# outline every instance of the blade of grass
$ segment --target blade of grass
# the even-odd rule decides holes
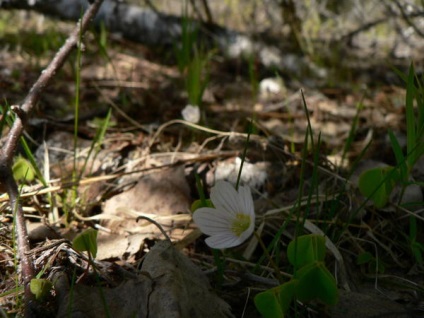
[[[412,169],[413,164],[415,163],[417,158],[417,154],[415,150],[416,146],[416,129],[414,109],[414,99],[416,95],[416,90],[414,82],[415,78],[413,64],[411,64],[409,70],[407,79],[406,98],[406,114],[407,136],[407,157],[408,169]]]
[[[405,183],[408,181],[408,168],[406,163],[406,159],[403,153],[400,145],[397,139],[391,130],[388,131],[390,132],[388,132],[392,148],[395,155],[396,160],[397,164],[397,168],[399,169],[401,177],[402,182]]]
[[[95,136],[92,141],[90,148],[84,162],[83,168],[81,170],[78,177],[78,180],[81,179],[85,171],[93,150],[95,150],[95,154],[92,161],[94,164],[94,161],[99,151],[108,127],[110,122],[112,108],[109,108],[108,112],[100,127],[98,129]]]
[[[354,139],[356,132],[359,120],[359,116],[364,106],[363,103],[364,96],[363,95],[359,103],[357,104],[356,109],[357,110],[351,126],[351,129],[349,130],[349,134],[343,149],[342,157],[340,165],[342,168],[345,161],[348,150],[350,149]]]

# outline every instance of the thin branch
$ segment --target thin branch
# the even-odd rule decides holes
[[[413,28],[413,29],[420,37],[424,37],[424,33],[412,20],[412,19],[405,10],[403,6],[399,1],[395,0],[393,0],[394,4],[396,5],[400,12],[404,20],[409,26]],[[420,16],[422,16],[421,14]]]
[[[46,69],[42,71],[41,75],[31,89],[20,108],[22,112],[28,116],[28,114],[36,104],[45,88],[58,70],[62,67],[71,52],[78,42],[80,29],[83,33],[88,28],[89,24],[103,1],[96,0],[89,8],[82,19],[82,25],[80,26],[81,21],[79,22],[74,30],[59,51],[58,51],[53,59]],[[6,160],[9,165],[13,158],[16,147],[23,130],[25,124],[20,117],[16,119],[3,148],[1,152],[1,161]],[[2,158],[6,155],[6,159]]]
[[[208,0],[202,0],[202,4],[207,17],[207,22],[212,24],[214,23],[211,11],[209,7],[209,5],[207,1]]]
[[[375,27],[380,24],[385,23],[392,18],[398,18],[400,17],[398,12],[394,12],[390,7],[389,10],[391,15],[387,15],[383,17],[370,22],[364,24],[354,30],[349,32],[341,37],[342,40],[346,40],[350,43],[352,40],[352,38],[362,32],[364,32]],[[412,21],[412,19],[424,16],[424,11],[419,11],[408,14],[403,10],[401,6],[397,8],[399,8],[401,12],[401,17],[409,24],[413,27],[415,26]],[[421,32],[416,31],[421,36]],[[399,4],[396,1],[395,4]]]
[[[12,168],[12,164],[19,140],[23,133],[26,121],[31,111],[37,103],[42,93],[57,72],[63,65],[77,43],[79,38],[79,32],[85,32],[99,9],[103,0],[96,0],[89,6],[82,19],[78,23],[74,30],[48,66],[42,73],[27,95],[22,105],[13,107],[12,111],[16,114],[14,122],[3,146],[0,150],[0,191],[8,193],[11,208],[15,216],[16,231],[18,251],[21,264],[21,273],[24,286],[25,304],[25,317],[37,317],[36,310],[37,305],[29,288],[31,280],[34,276],[34,270],[31,257],[28,253],[30,248],[23,210],[19,198],[19,193],[17,184],[13,177]]]

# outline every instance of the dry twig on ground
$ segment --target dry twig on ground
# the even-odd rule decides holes
[[[80,33],[84,33],[88,28],[91,21],[99,9],[103,0],[95,0],[90,6],[71,34],[45,70],[41,74],[31,89],[21,105],[11,107],[12,112],[16,114],[14,122],[7,136],[4,144],[0,152],[0,191],[8,193],[11,208],[15,215],[18,251],[21,264],[21,271],[25,294],[25,316],[30,317],[35,316],[35,306],[34,296],[30,290],[30,283],[34,276],[34,271],[30,254],[28,253],[30,249],[24,215],[22,207],[19,201],[19,193],[17,184],[13,177],[12,168],[13,158],[15,154],[19,140],[25,128],[26,121],[41,95],[56,73],[63,65],[72,51],[76,46],[80,38]]]

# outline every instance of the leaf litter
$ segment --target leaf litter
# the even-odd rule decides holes
[[[37,270],[46,269],[45,276],[54,279],[56,296],[50,295],[43,312],[52,314],[57,306],[60,316],[68,314],[69,305],[78,313],[102,317],[106,308],[113,317],[127,317],[121,309],[126,306],[128,316],[162,316],[180,308],[174,315],[207,317],[211,313],[220,313],[222,317],[239,316],[247,309],[246,317],[255,317],[255,310],[250,304],[255,291],[278,285],[275,274],[266,262],[259,263],[262,253],[254,239],[223,257],[224,266],[219,267],[204,243],[204,239],[191,222],[190,205],[196,197],[195,174],[200,176],[207,190],[219,179],[235,181],[246,134],[247,121],[253,108],[257,110],[257,127],[262,133],[250,143],[241,181],[251,187],[264,241],[269,242],[287,220],[294,216],[289,212],[297,206],[296,198],[301,197],[300,210],[307,215],[304,226],[311,233],[324,233],[339,240],[327,240],[327,248],[332,252],[327,261],[334,266],[341,290],[339,305],[329,311],[332,317],[367,317],[392,313],[404,314],[409,309],[422,307],[422,266],[414,262],[402,242],[407,223],[405,216],[396,208],[378,210],[366,205],[360,213],[350,215],[363,200],[344,171],[337,168],[359,101],[364,105],[355,139],[347,156],[350,164],[360,155],[370,137],[374,140],[364,156],[380,162],[393,163],[385,133],[387,127],[403,133],[403,115],[399,105],[399,96],[404,94],[403,89],[387,87],[363,99],[357,94],[340,90],[322,93],[314,89],[304,90],[313,130],[322,132],[318,195],[312,200],[306,200],[312,186],[313,157],[308,158],[304,193],[299,193],[301,156],[307,124],[301,97],[298,91],[289,87],[283,96],[265,96],[257,103],[246,80],[231,79],[217,85],[212,78],[205,102],[208,122],[217,130],[229,134],[210,133],[180,124],[166,125],[178,117],[186,104],[176,69],[161,63],[118,52],[110,48],[114,67],[104,66],[94,59],[89,60],[90,65],[82,74],[85,85],[81,95],[88,110],[93,104],[108,107],[113,103],[140,125],[150,125],[159,133],[153,134],[134,125],[118,112],[113,115],[119,126],[109,128],[98,153],[87,156],[94,130],[89,126],[92,116],[80,122],[78,143],[79,169],[89,160],[77,189],[79,196],[68,220],[61,213],[69,203],[67,193],[73,185],[70,181],[73,169],[73,137],[61,130],[72,131],[72,125],[65,123],[60,130],[48,116],[58,116],[57,112],[73,111],[50,106],[56,102],[63,106],[63,99],[72,96],[72,77],[64,71],[66,85],[57,83],[50,88],[36,118],[48,119],[33,125],[31,129],[46,132],[33,137],[46,142],[34,150],[42,167],[45,146],[49,149],[50,188],[42,190],[37,184],[23,186],[22,197],[31,223],[45,223],[63,238],[70,239],[87,227],[99,228],[97,267],[98,273],[86,272],[88,261],[83,254],[75,253],[68,243],[50,236],[49,241],[40,243],[32,239]],[[0,258],[1,262],[0,305],[8,310],[14,310],[19,289],[15,289],[14,253],[11,241],[12,218],[3,195],[0,199],[2,214]],[[356,256],[368,250],[385,266],[385,271],[378,273],[370,266],[356,264]],[[281,271],[288,270],[283,251],[293,236],[292,224],[283,231],[278,247],[281,254]],[[136,221],[138,216],[148,216],[160,224],[179,250],[173,247],[155,226],[145,221]],[[218,63],[215,70],[217,79],[224,71]],[[59,218],[53,216],[53,209],[61,210]],[[55,196],[56,202],[49,200],[48,195]],[[140,45],[136,50],[149,51]],[[103,95],[96,94],[95,84]],[[417,172],[417,182],[423,177]],[[12,90],[10,99],[17,93]]]

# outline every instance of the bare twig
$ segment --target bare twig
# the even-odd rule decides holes
[[[413,22],[411,17],[410,16],[405,10],[404,5],[400,3],[400,2],[396,0],[392,0],[396,6],[399,10],[404,20],[409,26],[413,28],[413,29],[420,37],[424,37],[424,32]],[[419,17],[422,17],[422,11],[420,16],[419,14]]]
[[[211,9],[210,11],[209,5],[207,0],[202,0],[202,4],[207,17],[207,22],[213,24],[214,22],[212,16]]]
[[[12,168],[13,157],[17,148],[18,142],[23,132],[27,118],[39,99],[45,88],[57,72],[62,66],[77,43],[79,39],[79,33],[86,31],[91,21],[99,9],[103,0],[94,0],[88,8],[85,14],[69,37],[48,66],[41,74],[36,82],[32,87],[22,104],[23,105],[13,107],[12,111],[16,114],[14,122],[6,139],[4,145],[0,151],[0,191],[8,193],[9,197],[10,205],[15,215],[15,219],[19,256],[21,263],[21,271],[25,294],[25,317],[31,317],[36,316],[36,306],[33,295],[30,290],[29,286],[31,280],[34,276],[34,269],[32,263],[31,257],[28,253],[30,249],[24,215],[19,199],[18,187],[16,182],[13,177]]]
[[[424,13],[422,10],[409,13],[406,13],[401,4],[397,1],[393,0],[394,3],[400,11],[399,13],[391,7],[388,2],[383,2],[387,9],[387,14],[383,17],[369,22],[362,25],[356,29],[347,33],[340,38],[343,40],[347,40],[348,43],[351,44],[353,38],[359,34],[375,27],[380,24],[385,23],[390,19],[396,19],[402,17],[408,25],[410,25],[416,32],[419,36],[424,37],[424,33],[418,29],[412,20],[416,18],[423,17]]]

